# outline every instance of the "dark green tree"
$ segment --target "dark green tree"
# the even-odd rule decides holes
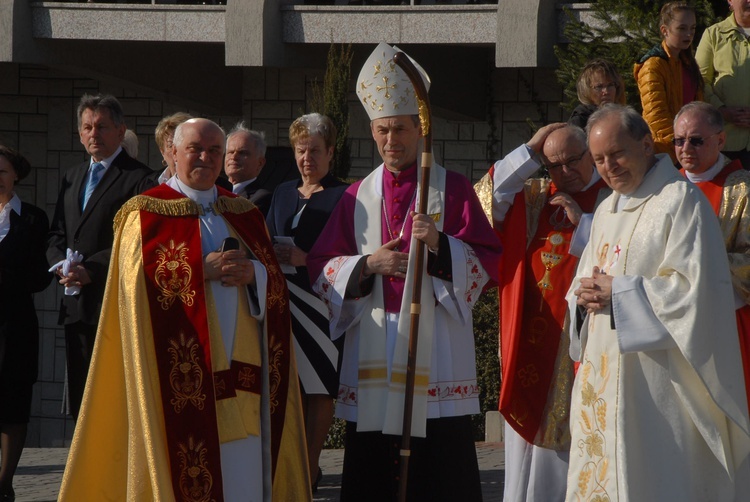
[[[633,66],[647,51],[660,42],[659,23],[659,11],[666,1],[630,0],[598,0],[590,4],[592,10],[582,13],[579,18],[573,11],[565,9],[567,23],[564,27],[564,43],[559,44],[554,48],[560,65],[556,72],[558,80],[564,88],[565,98],[562,105],[571,111],[578,103],[576,92],[576,82],[581,70],[587,62],[595,58],[604,58],[610,60],[618,69],[625,82],[627,102],[638,110],[641,109],[639,94],[633,75]],[[695,6],[698,27],[694,42],[696,46],[704,29],[718,20],[714,14],[711,0],[693,0],[689,3]]]
[[[312,88],[312,98],[310,104],[311,111],[321,113],[331,118],[337,128],[337,141],[334,154],[332,174],[341,179],[346,179],[351,165],[348,135],[348,123],[349,113],[347,97],[348,98],[353,51],[351,44],[331,45],[328,52],[326,71],[322,87],[315,81]]]

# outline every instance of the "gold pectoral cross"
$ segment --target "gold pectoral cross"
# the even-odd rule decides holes
[[[551,245],[551,251],[541,251],[541,260],[545,267],[545,272],[542,278],[537,284],[541,291],[542,297],[540,303],[540,311],[542,310],[544,303],[544,297],[546,292],[554,289],[551,283],[551,270],[562,261],[564,255],[555,253],[556,248],[566,242],[562,234],[557,232],[556,232],[541,240],[548,240]]]

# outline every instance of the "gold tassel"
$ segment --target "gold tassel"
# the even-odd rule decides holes
[[[227,213],[240,214],[245,213],[256,207],[253,203],[243,197],[235,197],[219,196],[214,207],[218,212],[222,213],[229,212]]]
[[[194,202],[188,198],[165,200],[143,195],[138,195],[128,200],[120,209],[114,219],[114,229],[117,230],[130,212],[145,210],[149,212],[165,216],[187,216],[199,214],[199,206]]]
[[[188,216],[200,214],[200,207],[189,198],[183,198],[166,200],[144,195],[139,195],[130,199],[121,207],[114,219],[114,227],[116,231],[130,212],[145,210],[152,213],[164,216]],[[234,197],[220,196],[214,205],[215,210],[220,213],[227,212],[237,214],[245,213],[256,207],[253,203],[242,197]]]

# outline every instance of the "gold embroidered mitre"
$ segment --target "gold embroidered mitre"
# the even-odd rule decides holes
[[[419,105],[414,88],[408,76],[393,60],[393,56],[398,52],[402,52],[397,48],[381,42],[366,61],[356,81],[356,93],[368,114],[371,120],[387,117],[402,115],[419,115]],[[431,87],[429,77],[422,67],[410,58],[421,75],[427,90]]]

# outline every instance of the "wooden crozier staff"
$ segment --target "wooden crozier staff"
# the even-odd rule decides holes
[[[421,308],[421,285],[423,276],[425,243],[420,240],[416,240],[415,262],[412,269],[414,274],[413,291],[410,312],[410,325],[403,414],[402,439],[400,454],[400,468],[398,502],[406,501],[412,420],[418,339],[418,332]],[[430,172],[433,161],[432,148],[432,133],[430,127],[430,105],[427,90],[419,72],[405,53],[399,52],[393,56],[394,62],[401,67],[409,78],[415,90],[424,142],[422,157],[419,202],[417,212],[421,214],[426,214],[428,201]]]

